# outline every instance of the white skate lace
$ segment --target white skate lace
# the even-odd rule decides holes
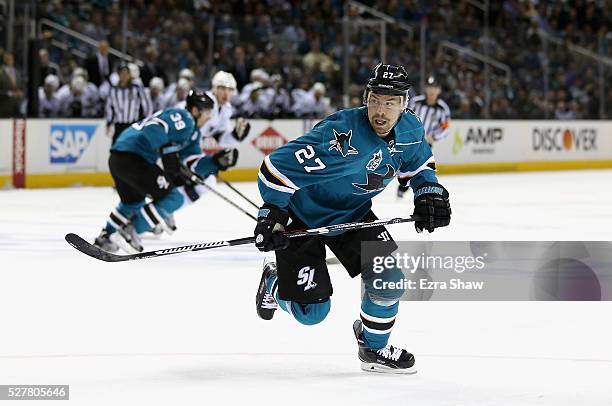
[[[266,309],[276,309],[279,307],[271,294],[266,292],[263,299],[261,306],[261,308]]]
[[[403,350],[400,348],[396,348],[390,345],[387,345],[387,346],[379,350],[377,350],[377,353],[383,357],[394,361],[397,361],[401,355],[401,354]]]

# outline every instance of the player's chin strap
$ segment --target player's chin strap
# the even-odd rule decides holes
[[[182,253],[199,251],[221,247],[233,246],[251,244],[255,242],[254,236],[231,240],[199,243],[190,245],[127,255],[119,255],[107,252],[92,244],[76,234],[70,233],[65,236],[66,241],[76,249],[85,254],[99,260],[107,262],[119,262],[144,259]],[[413,222],[420,219],[414,217],[405,218],[382,219],[365,222],[355,222],[290,232],[284,234],[290,239],[294,238],[317,235],[382,226],[409,222]]]

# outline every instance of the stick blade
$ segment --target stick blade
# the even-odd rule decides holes
[[[92,244],[88,242],[81,237],[73,233],[68,233],[70,234],[66,234],[65,239],[70,245],[79,251],[89,256],[102,261],[109,262],[118,262],[130,260],[129,255],[124,256],[111,253],[107,252]]]

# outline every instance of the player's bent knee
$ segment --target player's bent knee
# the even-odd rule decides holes
[[[296,320],[302,324],[307,325],[312,325],[317,324],[324,320],[330,311],[331,302],[329,299],[324,302],[312,304],[300,304],[292,301],[291,310],[293,315]]]

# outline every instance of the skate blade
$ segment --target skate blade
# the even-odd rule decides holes
[[[367,372],[381,373],[392,374],[405,374],[409,375],[416,374],[417,370],[413,367],[402,369],[395,368],[391,368],[378,364],[362,362],[361,369]]]

